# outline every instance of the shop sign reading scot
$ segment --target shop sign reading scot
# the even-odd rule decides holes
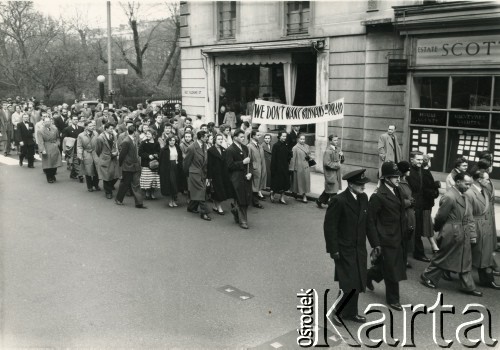
[[[500,65],[500,40],[499,36],[491,35],[486,35],[482,36],[451,37],[418,39],[416,50],[416,65],[472,65],[483,64]]]
[[[255,100],[255,104],[252,116],[252,123],[283,125],[296,125],[322,123],[334,120],[342,119],[344,115],[344,98],[323,105],[311,106],[297,106],[281,104],[262,100]]]

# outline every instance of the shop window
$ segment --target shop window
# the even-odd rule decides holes
[[[447,108],[448,84],[449,77],[424,77],[422,78],[415,78],[415,82],[417,89],[419,105],[414,107],[424,108],[443,109]]]
[[[223,1],[217,2],[218,10],[218,19],[219,39],[231,39],[235,38],[236,26],[236,1]]]
[[[490,110],[491,97],[492,77],[452,77],[452,93],[451,108],[455,109],[474,110]]]
[[[290,1],[286,3],[287,9],[287,35],[303,34],[307,34],[309,26],[310,20],[310,1]]]
[[[495,76],[494,91],[493,102],[492,106],[492,110],[496,111],[500,111],[500,76]]]

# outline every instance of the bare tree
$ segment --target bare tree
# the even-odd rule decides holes
[[[177,51],[179,36],[180,38],[180,18],[179,3],[165,3],[168,9],[170,14],[168,21],[172,24],[175,29],[173,38],[171,41],[171,47],[169,51],[169,54],[156,80],[156,85],[159,86],[165,74],[172,64],[172,60],[176,54],[180,54]],[[176,62],[175,58],[173,62]]]
[[[124,60],[135,72],[139,78],[144,78],[144,73],[143,62],[145,53],[149,46],[153,38],[154,33],[158,27],[164,21],[158,20],[156,24],[150,29],[145,42],[142,46],[141,39],[138,27],[138,17],[140,6],[139,2],[132,1],[125,4],[120,3],[128,19],[128,23],[132,31],[133,39],[133,49],[135,61],[134,63],[130,57],[124,40],[115,40],[115,44],[119,49]]]

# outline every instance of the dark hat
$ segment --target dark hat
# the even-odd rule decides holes
[[[393,177],[402,175],[398,168],[398,167],[395,163],[391,161],[387,161],[382,164],[381,170],[381,174],[380,178]]]
[[[479,159],[492,159],[492,153],[490,151],[486,150],[485,151],[481,151],[476,154]]]
[[[397,165],[398,168],[401,173],[404,173],[410,170],[411,168],[411,166],[409,162],[407,161],[400,161]]]
[[[365,176],[365,173],[366,169],[358,169],[360,170],[355,170],[348,173],[343,176],[342,179],[347,181],[347,182],[359,185],[365,184],[371,181],[370,180],[370,179]]]

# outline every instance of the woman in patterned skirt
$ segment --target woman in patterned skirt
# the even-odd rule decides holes
[[[151,166],[151,162],[155,160],[158,161],[160,150],[160,146],[157,140],[156,142],[156,131],[152,130],[145,131],[145,140],[140,144],[138,153],[141,160],[141,165],[142,169],[140,181],[140,188],[145,191],[145,199],[157,199],[154,194],[155,190],[160,188],[160,178],[158,172],[158,166],[154,167]]]

